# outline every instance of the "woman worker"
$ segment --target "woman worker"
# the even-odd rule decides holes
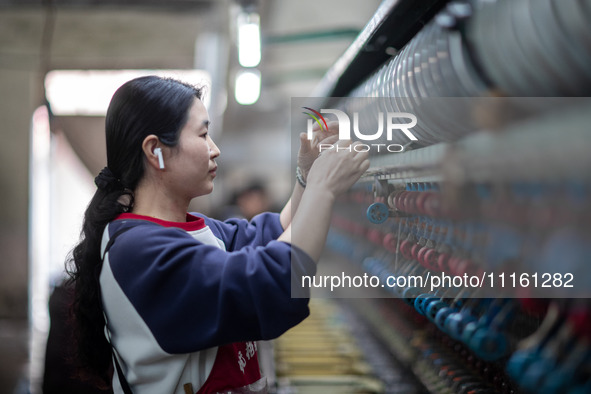
[[[85,213],[81,241],[74,249],[69,269],[76,295],[73,307],[78,329],[78,350],[87,370],[109,385],[109,366],[114,362],[113,389],[115,393],[158,394],[168,393],[265,392],[265,378],[260,375],[255,341],[275,338],[304,319],[308,313],[308,298],[291,298],[292,278],[297,274],[312,275],[325,242],[334,198],[350,187],[369,166],[366,154],[344,149],[319,154],[302,133],[298,161],[301,173],[290,200],[280,214],[264,213],[248,221],[241,219],[221,222],[199,214],[186,213],[191,199],[212,192],[220,151],[208,134],[209,120],[200,89],[178,81],[150,76],[131,80],[118,89],[112,99],[106,117],[107,165],[95,179],[98,188]],[[342,147],[351,142],[337,141]]]

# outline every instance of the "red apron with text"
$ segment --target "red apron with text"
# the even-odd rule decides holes
[[[256,342],[241,342],[220,346],[212,369],[206,381],[197,394],[216,393],[267,393],[266,378],[262,378],[258,361]]]

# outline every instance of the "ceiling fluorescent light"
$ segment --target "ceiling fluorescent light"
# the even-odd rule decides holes
[[[235,98],[238,103],[242,105],[250,105],[255,103],[259,99],[261,86],[261,73],[256,69],[246,69],[248,70],[243,70],[237,73],[235,84]]]
[[[261,60],[261,49],[260,26],[260,19],[258,13],[249,13],[243,12],[238,15],[237,21],[238,41],[238,57],[240,65],[244,67],[257,67]]]

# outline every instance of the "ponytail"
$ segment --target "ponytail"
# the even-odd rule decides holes
[[[73,285],[74,295],[72,311],[76,321],[75,356],[79,369],[78,378],[93,383],[99,387],[110,387],[111,346],[107,341],[104,334],[104,322],[98,282],[102,261],[100,253],[100,248],[103,232],[107,224],[122,213],[131,210],[133,203],[133,195],[124,189],[114,176],[107,180],[110,170],[106,167],[94,180],[98,188],[85,212],[80,243],[74,248],[68,269],[68,273],[70,277],[69,284]],[[121,203],[125,200],[124,195],[129,195],[128,204]]]

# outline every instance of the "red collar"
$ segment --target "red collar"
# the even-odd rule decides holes
[[[206,227],[204,219],[187,213],[186,218],[186,222],[178,222],[168,221],[153,217],[131,213],[122,213],[114,219],[116,220],[129,219],[140,220],[144,220],[156,223],[165,227],[175,227],[183,229],[187,231],[192,231],[199,230]]]

